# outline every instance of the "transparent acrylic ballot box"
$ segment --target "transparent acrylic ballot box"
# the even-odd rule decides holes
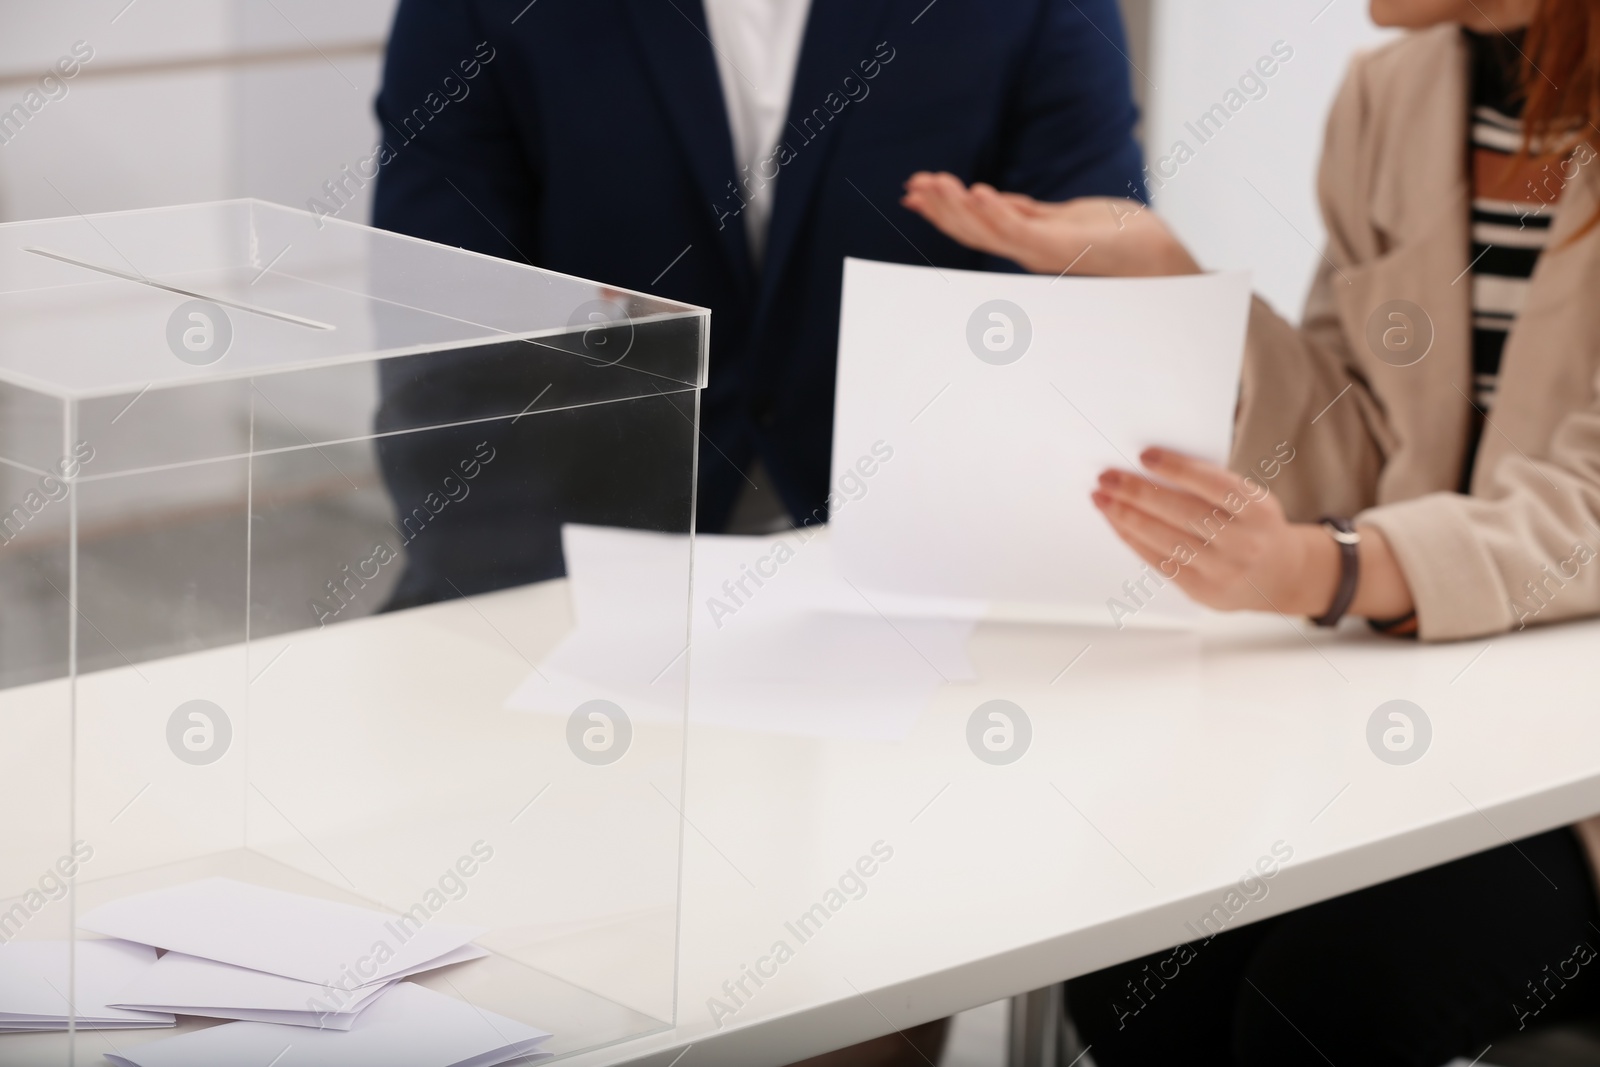
[[[254,200],[0,225],[0,808],[0,954],[17,942],[97,939],[82,923],[108,904],[148,901],[221,879],[405,917],[394,934],[470,927],[481,958],[423,971],[406,980],[554,1035],[542,1049],[562,1055],[659,1030],[673,1021],[686,655],[651,663],[648,706],[629,707],[629,689],[604,676],[616,660],[687,648],[698,403],[706,368],[707,311]],[[0,1034],[0,1064],[86,1063],[222,1023],[177,1012],[175,1028]],[[650,539],[651,581],[613,589],[591,570],[586,594],[568,577],[573,541],[611,535]],[[305,931],[274,929],[241,903],[242,958],[221,963],[252,968],[251,952],[302,944]],[[93,964],[77,959],[60,1015],[89,1019]],[[579,637],[615,655],[564,655]],[[587,616],[577,605],[590,595],[608,607]],[[374,962],[349,959],[350,973],[373,974]]]

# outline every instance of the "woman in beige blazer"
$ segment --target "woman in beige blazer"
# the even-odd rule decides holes
[[[1371,0],[1374,20],[1413,31],[1354,61],[1328,122],[1318,190],[1328,237],[1299,327],[1254,301],[1230,470],[1153,448],[1140,457],[1148,472],[1104,471],[1092,499],[1120,536],[1152,565],[1180,563],[1175,581],[1193,598],[1219,609],[1275,610],[1332,625],[1353,614],[1381,631],[1440,642],[1600,614],[1600,105],[1600,5],[1593,0]],[[1582,841],[1600,859],[1600,823],[1557,831],[1069,983],[1073,1012],[1099,1063],[1396,1064],[1436,1067],[1533,1022],[1600,1010],[1600,912]],[[910,179],[905,204],[957,239],[1042,273],[1151,275],[1197,272],[1195,260],[1152,212],[1131,201],[1087,200],[1048,205],[936,174]],[[1266,498],[1246,473],[1283,442],[1295,451]],[[1220,517],[1227,526],[1209,543],[1189,532]]]

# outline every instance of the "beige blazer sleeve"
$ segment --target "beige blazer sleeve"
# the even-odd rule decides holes
[[[1462,639],[1600,613],[1600,567],[1594,564],[1600,548],[1600,406],[1592,402],[1559,421],[1548,456],[1504,455],[1492,473],[1492,497],[1468,496],[1442,492],[1377,507],[1362,513],[1357,520],[1380,530],[1393,548],[1415,599],[1422,637],[1429,640]],[[1591,383],[1591,397],[1600,383]]]

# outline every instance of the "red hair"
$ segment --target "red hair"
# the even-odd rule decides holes
[[[1532,158],[1565,158],[1600,125],[1600,9],[1593,0],[1541,0],[1526,33],[1522,74],[1524,139],[1522,154]],[[1600,222],[1600,210],[1585,224],[1584,233]]]

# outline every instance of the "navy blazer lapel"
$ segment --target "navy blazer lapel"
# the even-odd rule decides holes
[[[798,238],[799,230],[843,125],[856,105],[838,103],[846,98],[844,80],[849,75],[861,81],[860,61],[871,58],[889,0],[812,0],[781,144],[790,150],[789,160],[780,167],[762,271],[762,290],[758,317],[764,314]],[[814,112],[829,116],[825,126]],[[841,109],[835,114],[829,104]]]
[[[655,82],[664,107],[684,147],[687,160],[704,197],[705,210],[715,225],[727,204],[738,205],[729,188],[736,175],[731,134],[716,61],[701,0],[621,0],[631,19],[640,51]],[[719,243],[743,286],[753,282],[753,268],[742,214],[728,214],[720,220]]]

